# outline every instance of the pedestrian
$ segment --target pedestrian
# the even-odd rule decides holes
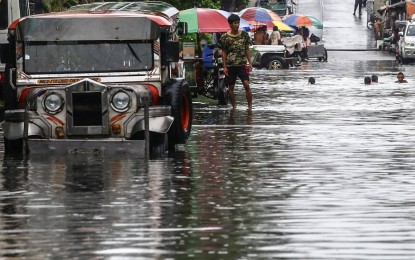
[[[376,83],[374,84],[378,83],[378,76],[374,74],[371,76],[371,79],[372,83]]]
[[[315,78],[313,77],[309,77],[308,82],[310,84],[314,85],[315,83]]]
[[[364,84],[366,85],[370,85],[371,83],[371,77],[367,76],[364,78]]]
[[[273,45],[280,45],[282,44],[281,39],[281,34],[280,34],[278,26],[274,26],[273,29],[273,31],[270,36],[270,44]]]
[[[382,23],[383,25],[382,19],[378,18],[375,18],[374,26],[375,38],[377,40],[381,40],[382,38],[382,34],[381,36],[382,30]]]
[[[362,14],[362,10],[361,12],[362,6],[362,0],[355,0],[354,9],[353,15],[355,15],[357,7],[359,7],[359,16],[363,15]]]
[[[250,42],[250,38],[246,31],[239,31],[240,17],[235,14],[231,14],[228,18],[228,22],[231,30],[224,34],[223,35],[220,40],[220,46],[222,50],[222,57],[224,69],[224,73],[227,78],[229,98],[233,108],[236,109],[236,100],[234,90],[237,77],[241,80],[246,93],[246,97],[248,105],[248,110],[252,110],[252,94],[249,81],[249,73],[252,69],[252,61],[249,48]]]
[[[404,72],[399,72],[397,75],[397,81],[394,83],[408,83],[406,79],[405,81],[405,77],[403,73]]]
[[[268,40],[266,29],[268,27],[264,26],[259,26],[254,34],[254,44],[257,45],[266,45]]]

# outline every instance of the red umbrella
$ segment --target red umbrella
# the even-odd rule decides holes
[[[188,33],[205,33],[226,32],[230,30],[229,24],[227,19],[231,14],[231,13],[221,10],[205,8],[193,8],[180,11],[179,16],[180,21],[187,22],[188,26]],[[241,18],[239,29],[244,30],[249,30],[253,27],[248,22]]]

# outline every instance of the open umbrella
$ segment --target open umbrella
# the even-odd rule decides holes
[[[206,8],[192,8],[180,11],[179,16],[179,20],[183,22],[187,22],[188,26],[188,33],[207,33],[226,32],[230,30],[229,24],[227,19],[232,13],[221,10]],[[239,29],[249,31],[253,26],[243,19],[241,19]]]
[[[313,26],[317,28],[318,29],[323,29],[323,25],[319,20],[314,17],[309,15],[299,14],[293,14],[288,16],[282,21],[286,24],[297,27],[306,26]]]
[[[248,21],[253,21],[261,23],[277,21],[282,21],[282,20],[277,14],[270,10],[264,8],[256,7],[251,7],[241,10],[238,14],[239,16],[244,19]]]
[[[274,26],[277,26],[279,30],[279,31],[292,32],[295,30],[291,27],[287,25],[282,22],[278,21],[269,22],[265,22],[261,23],[253,21],[247,21],[255,27],[251,30],[253,32],[257,30],[259,28],[265,25],[269,30],[273,29]]]

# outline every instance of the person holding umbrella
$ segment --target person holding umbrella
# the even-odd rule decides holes
[[[248,106],[248,110],[252,110],[252,94],[249,81],[249,73],[252,69],[252,61],[249,48],[251,41],[248,33],[239,30],[240,17],[232,13],[228,18],[228,22],[231,30],[224,34],[220,39],[220,46],[222,50],[222,57],[224,69],[224,72],[227,78],[228,88],[228,93],[233,109],[236,109],[236,100],[234,90],[237,77],[239,77],[245,89]],[[246,64],[248,60],[248,68]]]

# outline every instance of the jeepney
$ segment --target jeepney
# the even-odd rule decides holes
[[[177,70],[179,55],[178,33],[185,32],[185,26],[178,22],[178,10],[165,2],[152,1],[148,2],[97,3],[82,5],[62,12],[30,16],[15,21],[9,28],[9,49],[6,60],[5,109],[4,120],[1,124],[4,132],[5,155],[18,156],[28,153],[76,153],[91,152],[126,154],[132,154],[139,157],[164,155],[168,151],[174,151],[177,145],[185,143],[191,131],[193,110],[189,87],[183,76],[183,70]]]
[[[1,0],[0,3],[0,60],[3,52],[2,49],[7,47],[7,29],[10,24],[18,18],[25,16],[29,14],[29,0]],[[5,78],[5,73],[4,75],[5,68],[5,64],[0,61],[0,95],[0,99],[2,99],[2,90]]]

